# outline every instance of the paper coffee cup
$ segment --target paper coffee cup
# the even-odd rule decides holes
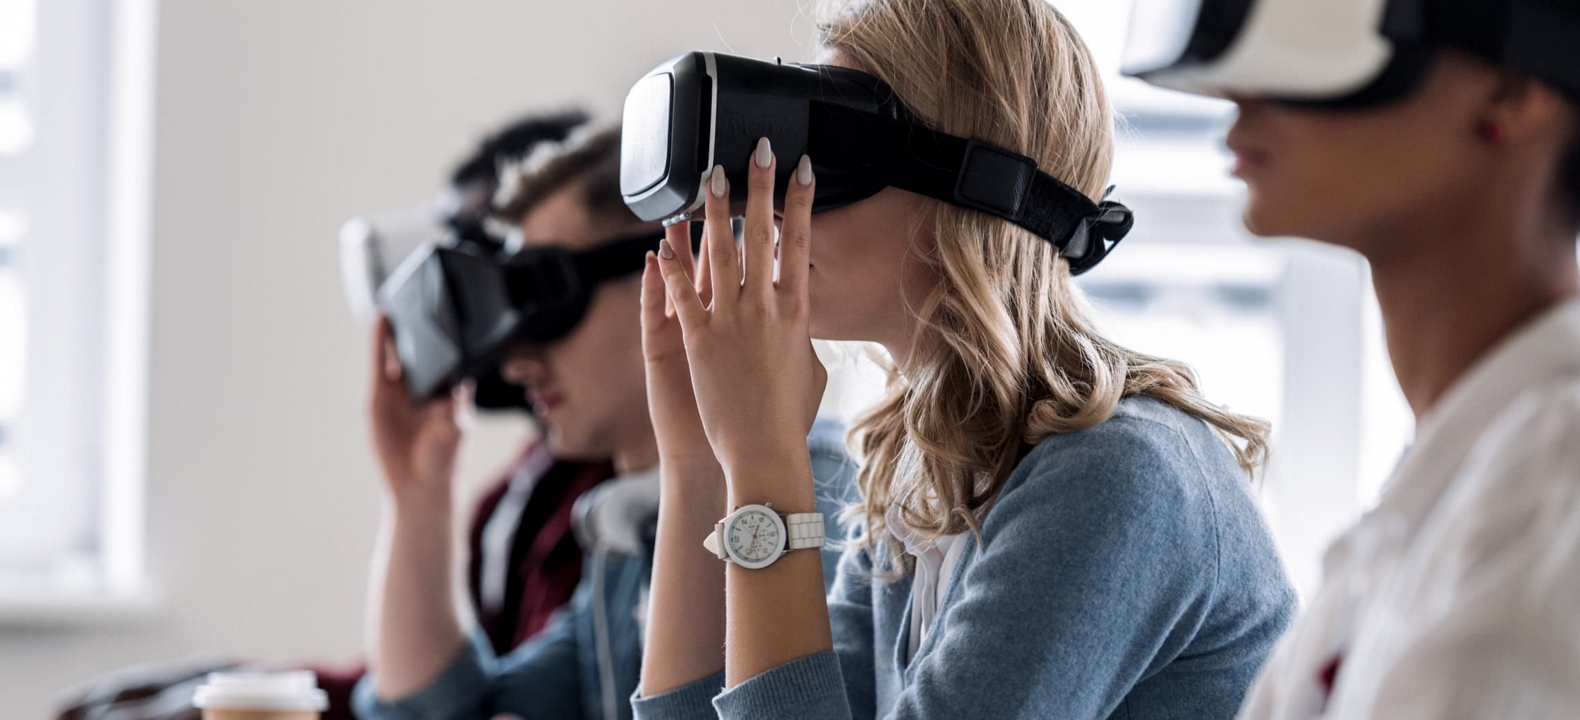
[[[327,694],[317,687],[316,674],[310,671],[290,671],[286,672],[225,672],[208,674],[206,683],[195,690],[193,705],[202,710],[205,720],[318,720],[321,712],[327,709]]]

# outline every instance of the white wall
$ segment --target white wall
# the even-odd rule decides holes
[[[152,319],[149,498],[150,564],[165,601],[152,618],[117,627],[0,631],[0,718],[46,718],[51,697],[64,686],[126,664],[211,650],[267,660],[352,660],[360,647],[365,574],[377,518],[377,481],[364,427],[365,338],[348,317],[338,287],[334,233],[351,214],[417,201],[435,188],[445,170],[480,134],[517,111],[583,102],[613,117],[629,83],[658,61],[684,50],[702,48],[799,58],[813,33],[796,0],[579,0],[563,3],[517,0],[454,0],[422,3],[367,0],[163,0],[160,7]],[[520,426],[505,423],[484,426],[464,461],[463,475],[479,479],[497,468],[519,437]]]

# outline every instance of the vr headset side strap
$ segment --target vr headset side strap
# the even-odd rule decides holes
[[[1511,64],[1544,80],[1569,97],[1572,102],[1580,103],[1580,63],[1575,60],[1575,39],[1580,36],[1580,3],[1561,0],[1534,0],[1520,3],[1511,10],[1511,19],[1504,45]]]
[[[641,235],[621,238],[575,254],[573,261],[582,284],[589,288],[601,283],[622,277],[639,271],[644,267],[646,252],[657,249],[659,241],[663,238],[663,234],[646,233]]]
[[[644,268],[646,252],[658,250],[658,243],[666,237],[666,233],[649,231],[608,241],[596,247],[577,254],[574,261],[579,276],[583,284],[588,287],[639,272]],[[693,255],[700,252],[705,227],[704,222],[697,220],[690,222],[690,231]]]
[[[515,296],[524,297],[530,295],[528,287],[547,282],[562,290],[589,291],[599,284],[640,272],[644,268],[646,252],[657,250],[659,241],[665,238],[665,233],[650,231],[610,240],[590,249],[574,253],[551,251],[560,260],[554,261],[544,260],[559,267],[562,271],[544,270],[540,263],[511,265],[507,270],[507,282]],[[703,222],[692,222],[691,229],[694,252],[697,248],[703,233]],[[567,277],[562,270],[569,270],[573,275]],[[535,252],[527,249],[522,255]]]
[[[1017,225],[1054,244],[1079,273],[1096,264],[1107,251],[1103,238],[1117,243],[1130,228],[1128,210],[1112,202],[1101,206],[1070,186],[1039,170],[1032,159],[979,140],[968,140],[927,128],[919,123],[890,119],[831,103],[811,102],[808,147],[815,164],[830,164],[921,195],[988,213]],[[1094,244],[1087,237],[1098,223],[1108,228]],[[1123,224],[1111,217],[1123,209]]]
[[[598,246],[575,254],[573,262],[582,285],[587,288],[635,273],[644,268],[646,252],[657,250],[659,241],[664,238],[664,233],[650,231],[608,241]],[[693,225],[694,232],[702,227],[702,223],[696,221]]]

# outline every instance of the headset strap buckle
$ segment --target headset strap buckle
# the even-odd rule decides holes
[[[953,195],[957,203],[1013,222],[1020,219],[1027,192],[1038,171],[1036,163],[1030,158],[976,139],[971,139],[967,142],[956,179]]]

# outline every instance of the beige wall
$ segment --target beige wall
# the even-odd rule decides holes
[[[152,317],[149,498],[150,563],[165,600],[153,616],[118,627],[0,631],[0,719],[43,718],[56,691],[102,670],[209,650],[265,659],[352,660],[360,648],[365,572],[377,519],[377,482],[363,424],[364,338],[348,317],[338,288],[335,236],[340,221],[353,214],[416,201],[434,189],[446,167],[483,131],[514,112],[580,102],[614,114],[628,85],[651,65],[683,50],[701,48],[800,58],[812,34],[797,0],[638,0],[389,2],[370,0],[163,0],[160,7]],[[495,469],[521,432],[518,425],[486,425],[466,457],[466,474],[475,479]]]

